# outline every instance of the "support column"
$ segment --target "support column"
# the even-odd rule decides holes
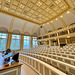
[[[70,31],[68,29],[68,34],[70,34]]]
[[[47,41],[45,41],[45,45],[47,45]]]
[[[69,42],[70,45],[70,36],[68,40]],[[70,34],[70,31],[68,29],[68,34]]]
[[[11,43],[12,35],[13,34],[9,33],[8,34],[7,44],[6,49],[10,48]]]
[[[40,45],[40,40],[39,42],[39,47]]]
[[[49,40],[49,46],[51,46],[51,40]]]
[[[21,51],[23,51],[23,45],[24,35],[21,35]]]
[[[68,44],[71,44],[70,38],[68,38]]]
[[[60,47],[60,41],[58,37],[58,44]]]
[[[59,47],[60,45],[60,41],[58,37],[58,45]],[[57,35],[58,36],[58,32]]]
[[[33,36],[31,36],[31,48],[33,48]]]
[[[44,45],[46,45],[46,41],[44,41]]]
[[[67,45],[68,43],[67,38],[65,38],[65,41]]]

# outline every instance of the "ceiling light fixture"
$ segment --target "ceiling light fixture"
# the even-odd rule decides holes
[[[59,16],[62,18],[64,16]]]
[[[55,1],[56,4],[58,4],[62,1],[60,0]]]
[[[37,5],[40,6],[43,4],[40,2],[38,2]]]
[[[70,13],[68,10],[67,13]]]
[[[55,1],[56,4],[59,4],[57,3],[59,2]]]
[[[58,20],[57,17],[56,20]]]
[[[5,0],[9,2],[11,1],[9,0]]]
[[[61,2],[61,0],[57,0],[60,2]]]
[[[48,22],[47,24],[49,24]]]
[[[53,22],[52,20],[51,23]]]
[[[21,4],[20,7],[23,8],[24,8],[24,5]]]
[[[65,6],[63,6],[62,9],[65,9]]]
[[[21,15],[19,14],[21,13],[17,12],[16,11],[17,15]]]
[[[8,11],[9,8],[5,7],[4,6],[4,10]]]

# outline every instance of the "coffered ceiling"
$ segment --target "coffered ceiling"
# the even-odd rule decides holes
[[[62,15],[64,13],[70,9],[71,7],[66,0],[0,0],[0,11],[16,17],[23,19],[26,21],[28,21],[36,24],[41,25],[53,20],[54,19],[58,16]],[[75,0],[72,0],[73,4]]]

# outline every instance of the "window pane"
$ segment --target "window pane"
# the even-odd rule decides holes
[[[19,35],[14,35],[13,33],[12,37],[11,46],[11,50],[20,50],[20,40],[21,36]]]
[[[37,37],[33,37],[33,48],[34,48],[38,45],[37,42]]]
[[[4,33],[0,33],[0,51],[7,49],[6,48],[7,36],[8,35]]]
[[[24,49],[30,49],[30,40],[31,42],[30,36],[24,36],[23,48]]]

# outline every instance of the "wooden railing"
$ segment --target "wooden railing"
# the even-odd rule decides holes
[[[75,33],[75,24],[70,26],[69,26],[65,28],[58,30],[48,33],[41,35],[38,36],[38,40],[47,39],[53,38],[54,40],[54,37],[58,37],[61,36],[62,37],[64,35]],[[49,38],[49,36],[50,36],[50,37]]]
[[[68,32],[69,31],[66,30],[58,32],[58,36],[68,34]]]
[[[56,37],[58,35],[55,33],[53,34],[51,34],[50,37]]]
[[[45,62],[39,60],[33,57],[27,56],[29,55],[20,54],[19,59],[21,61],[29,66],[33,69],[40,75],[68,75],[59,70],[55,68],[50,65],[45,63]]]
[[[75,27],[70,29],[69,28],[70,33],[74,33],[75,31]]]
[[[49,38],[49,37],[50,36],[46,35],[42,37],[44,38],[42,39]]]

